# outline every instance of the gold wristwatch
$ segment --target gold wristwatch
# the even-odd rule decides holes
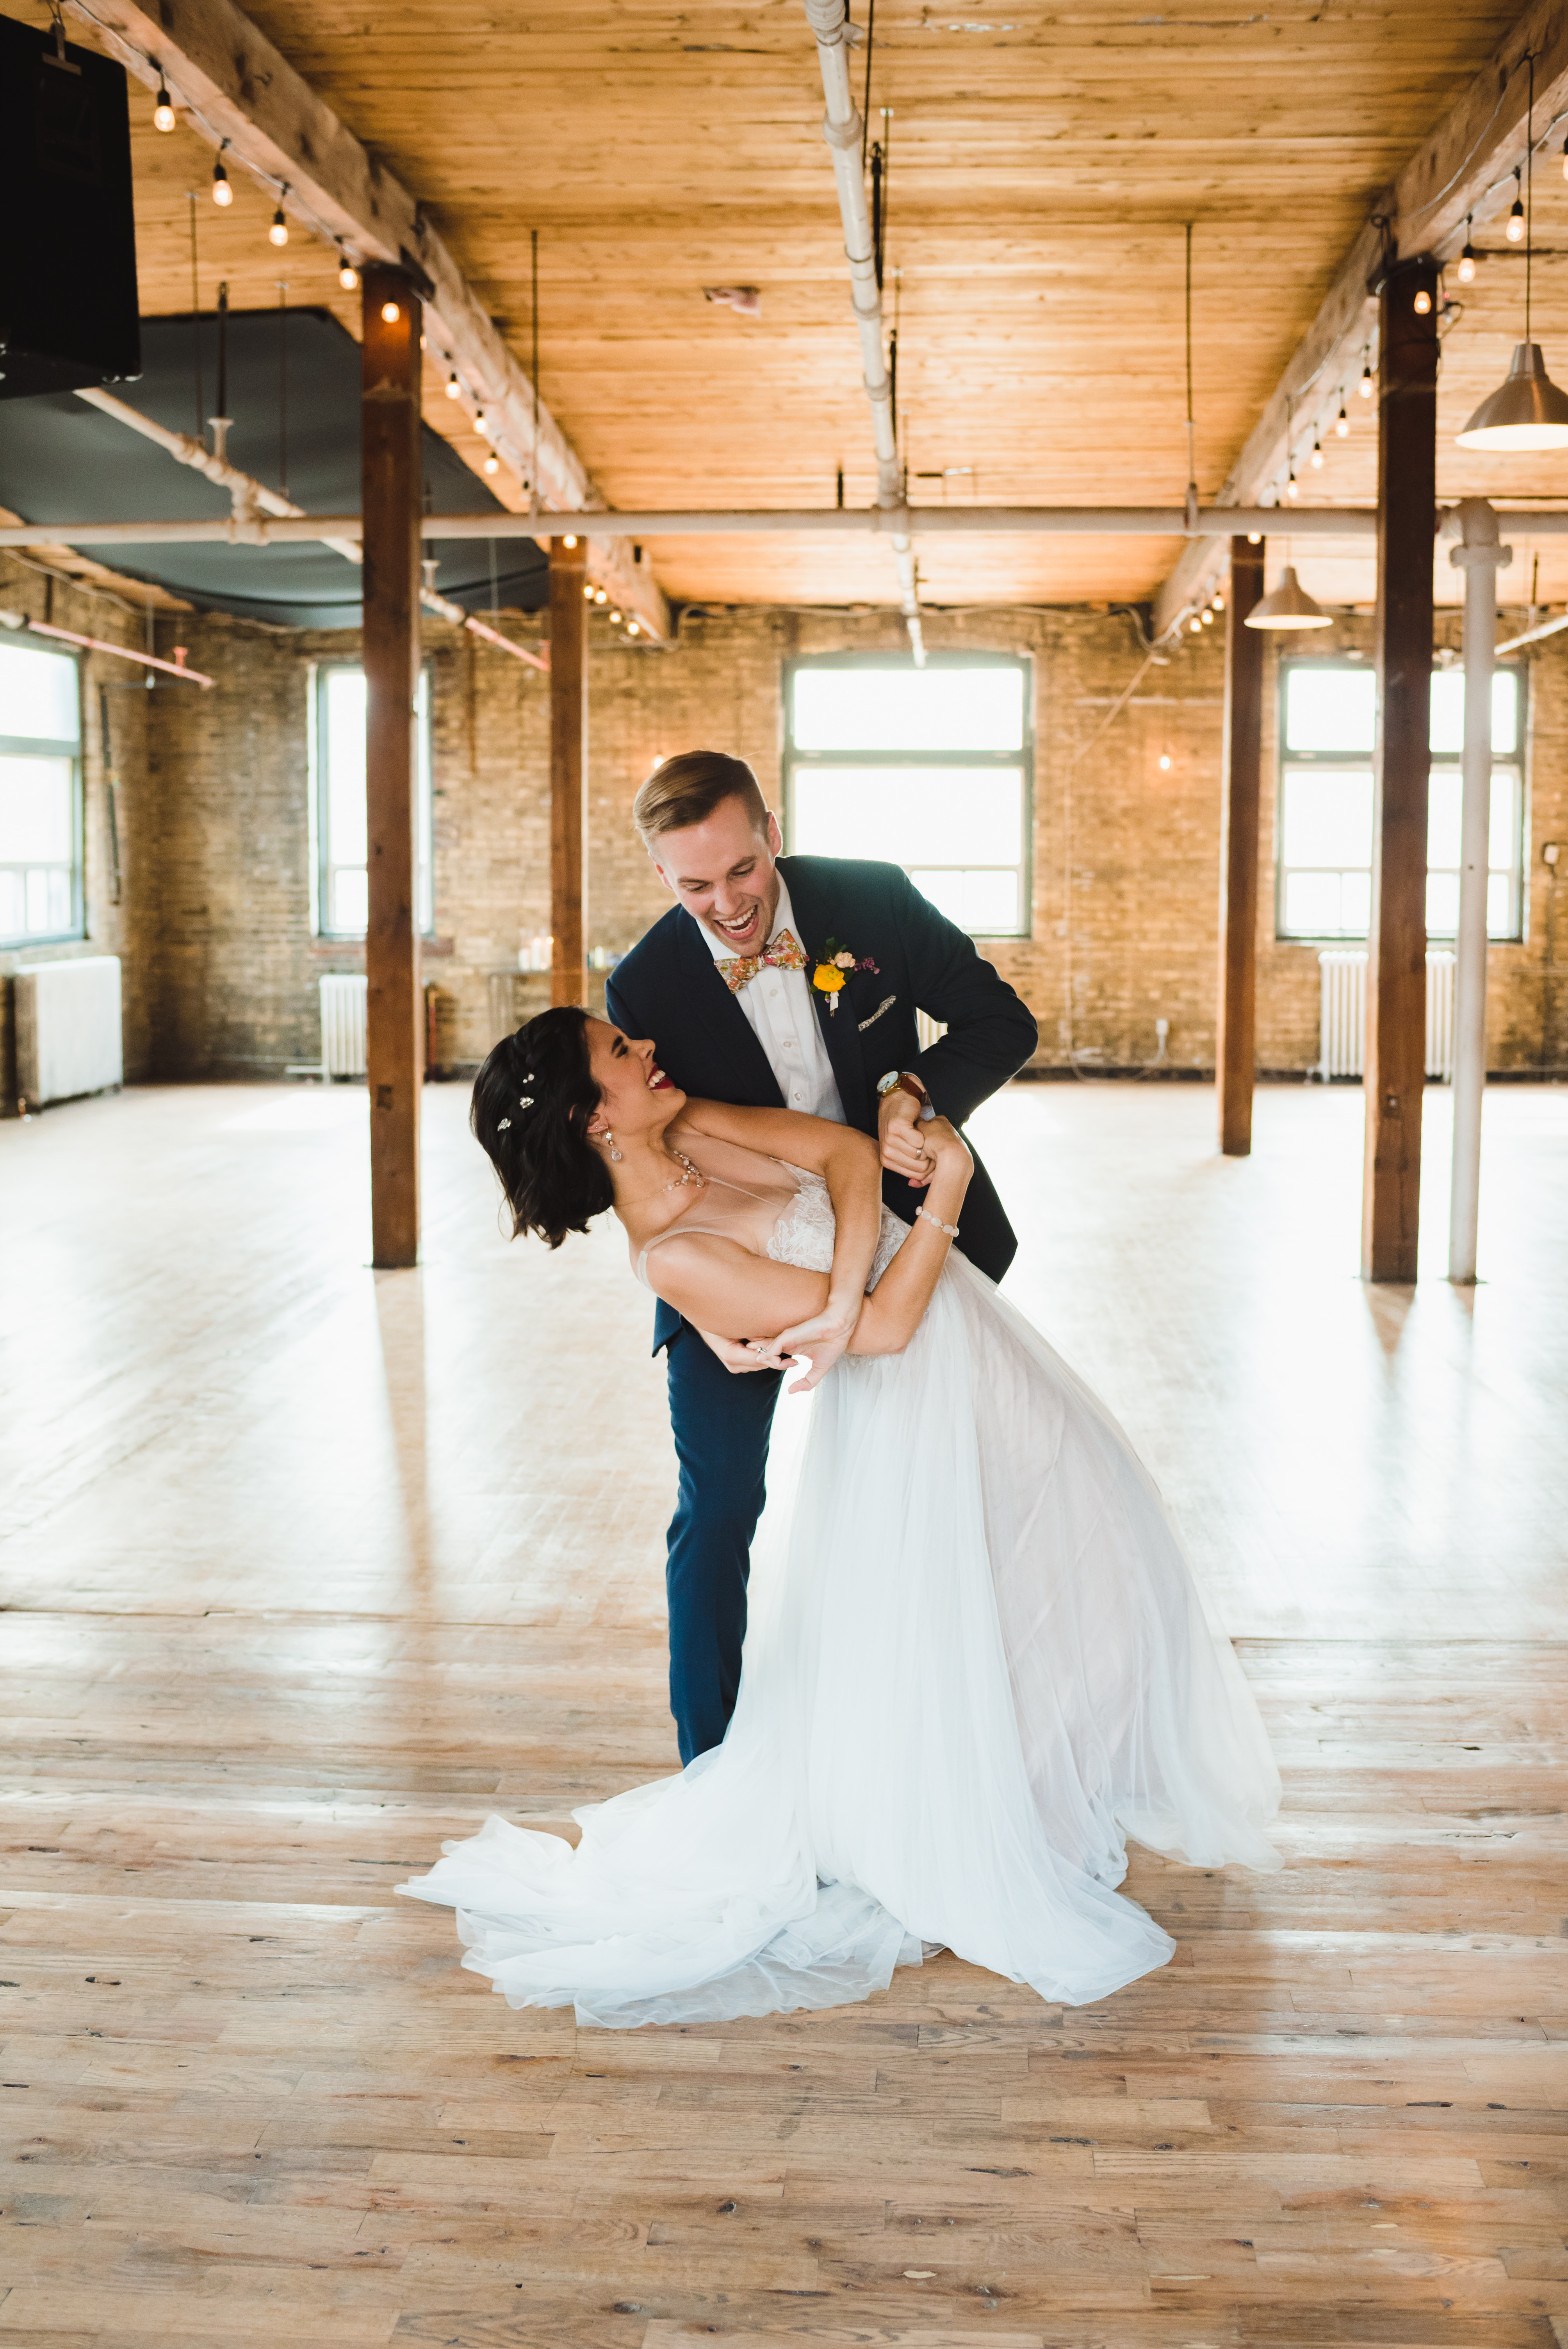
[[[894,1069],[885,1072],[878,1081],[877,1092],[881,1097],[896,1089],[903,1089],[920,1103],[919,1116],[923,1123],[935,1117],[936,1112],[923,1081],[913,1073]]]

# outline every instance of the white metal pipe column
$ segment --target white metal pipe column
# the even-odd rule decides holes
[[[1457,944],[1449,1279],[1472,1285],[1476,1278],[1482,1106],[1486,1072],[1489,844],[1491,773],[1492,682],[1495,666],[1497,572],[1511,564],[1512,549],[1500,544],[1498,516],[1488,500],[1469,497],[1445,516],[1444,528],[1461,541],[1449,551],[1450,564],[1465,573],[1463,652],[1465,679],[1460,892]]]
[[[844,0],[805,0],[806,13],[816,41],[826,105],[823,136],[830,150],[851,282],[851,299],[861,338],[864,386],[872,411],[878,474],[878,505],[903,513],[904,502],[893,423],[892,386],[883,352],[882,301],[861,154],[864,123],[851,93],[846,47],[858,35],[847,19]],[[917,667],[924,660],[914,556],[906,522],[892,531],[892,545],[898,567],[903,610]]]

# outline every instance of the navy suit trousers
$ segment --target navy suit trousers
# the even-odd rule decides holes
[[[666,1575],[670,1649],[670,1694],[683,1764],[721,1743],[737,1699],[746,1625],[750,1542],[764,1503],[768,1442],[783,1374],[762,1371],[736,1375],[724,1367],[695,1330],[684,1324],[669,1343],[666,1356],[671,1421],[679,1469],[677,1506],[669,1528]]]

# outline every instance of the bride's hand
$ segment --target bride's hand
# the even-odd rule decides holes
[[[947,1119],[938,1117],[923,1123],[919,1132],[935,1168],[963,1173],[966,1181],[974,1164],[973,1156],[963,1137]]]
[[[808,1372],[788,1389],[791,1394],[813,1390],[845,1350],[852,1335],[863,1300],[858,1298],[844,1308],[830,1299],[823,1312],[780,1333],[770,1348],[775,1355],[804,1356],[809,1361]]]

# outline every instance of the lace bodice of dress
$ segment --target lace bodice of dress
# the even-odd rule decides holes
[[[821,1177],[803,1170],[790,1168],[799,1186],[794,1199],[779,1216],[767,1242],[769,1257],[811,1270],[830,1271],[836,1230],[835,1217],[827,1185]],[[867,1284],[868,1291],[873,1288],[907,1234],[907,1226],[884,1205],[878,1244]]]
[[[830,1271],[835,1235],[835,1219],[826,1181],[816,1174],[730,1143],[688,1134],[681,1143],[707,1179],[706,1188],[669,1229],[651,1241],[635,1260],[636,1278],[650,1288],[645,1262],[652,1250],[677,1233],[730,1237],[754,1253],[813,1271]],[[873,1288],[908,1232],[906,1226],[884,1206],[878,1245],[867,1286]]]

